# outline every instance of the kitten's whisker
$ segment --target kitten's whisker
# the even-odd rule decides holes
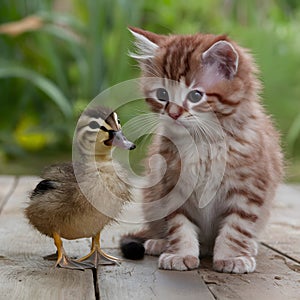
[[[217,123],[214,123],[215,126],[213,126],[209,123],[205,121],[203,121],[202,123],[201,121],[201,126],[205,127],[212,135],[213,136],[215,141],[218,141],[220,138],[224,140],[225,134],[221,125]]]
[[[136,119],[132,119],[128,126],[127,124],[126,130],[130,131],[130,135],[134,135],[147,134],[152,133],[154,129],[158,126],[158,120],[154,119],[153,118],[153,117],[145,115],[141,118]]]
[[[193,125],[193,130],[199,138],[201,141],[204,137],[208,143],[214,143],[218,141],[215,134],[215,128],[214,128],[211,126],[207,126],[204,121],[198,120],[196,121],[198,122],[191,122],[192,127]]]
[[[232,134],[233,135],[236,133],[230,128],[229,127],[225,128],[224,125],[223,126],[220,122],[213,120],[206,120],[207,123],[211,123],[216,124],[221,127],[224,133],[225,136],[227,131],[228,132]]]
[[[195,123],[200,127],[205,127],[211,131],[209,132],[217,133],[217,135],[220,135],[220,133],[224,133],[223,130],[223,126],[216,120],[203,120],[200,118],[193,117],[195,118],[189,120],[187,121]]]
[[[144,134],[142,135],[146,135],[153,132],[153,128],[155,128],[158,124],[156,123],[152,123],[142,124],[138,122],[134,123],[136,124],[133,123],[125,129],[129,132],[130,132],[130,136],[134,136]]]
[[[208,139],[209,144],[217,144],[218,142],[218,140],[211,131],[203,126],[203,128],[205,128],[204,130],[207,136],[207,141]]]
[[[205,131],[209,138],[209,142],[215,143],[218,142],[219,139],[218,138],[219,133],[214,129],[216,128],[210,127],[206,124],[205,123],[204,121],[201,125],[201,129],[202,127],[204,131]]]
[[[146,109],[134,108],[132,108],[133,113],[134,112],[136,112],[139,114],[135,116],[137,116],[143,114],[154,113]]]
[[[150,129],[148,133],[144,134],[141,138],[141,142],[139,143],[139,147],[142,148],[144,148],[146,143],[147,143],[149,139],[151,139],[153,134],[156,132],[159,125],[160,124],[153,124],[153,125]]]
[[[201,141],[203,138],[203,134],[205,137],[205,133],[204,135],[203,132],[202,128],[198,126],[194,123],[191,123],[190,125],[192,128],[193,132],[195,136],[196,143],[199,141],[197,140]],[[198,140],[197,139],[198,137]]]

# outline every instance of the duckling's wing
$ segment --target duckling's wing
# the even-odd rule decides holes
[[[48,180],[56,181],[61,182],[76,182],[76,178],[74,172],[73,166],[71,162],[66,163],[54,164],[45,168],[41,175],[42,178]]]
[[[31,193],[30,198],[32,199],[36,196],[42,194],[44,194],[46,191],[53,190],[56,188],[56,185],[54,181],[48,180],[43,180],[39,182],[35,188]]]

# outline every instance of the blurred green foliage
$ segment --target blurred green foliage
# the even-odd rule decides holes
[[[126,56],[132,40],[126,28],[130,24],[160,33],[192,33],[199,32],[225,33],[252,51],[261,70],[261,78],[265,86],[263,100],[267,110],[273,115],[277,126],[282,132],[283,146],[291,166],[290,180],[300,179],[300,56],[300,0],[180,0],[176,1],[166,0],[85,0],[0,0],[0,88],[1,92],[0,129],[0,173],[18,173],[37,174],[41,166],[48,162],[70,157],[72,135],[78,113],[102,90],[114,84],[138,76],[138,70],[134,61]]]

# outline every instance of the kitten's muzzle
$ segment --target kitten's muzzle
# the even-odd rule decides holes
[[[175,103],[171,102],[167,102],[166,107],[165,105],[165,110],[168,114],[169,116],[175,120],[177,120],[184,112],[185,111],[183,107],[180,106]]]

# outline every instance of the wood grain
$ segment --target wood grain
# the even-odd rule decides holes
[[[0,213],[4,203],[11,192],[13,191],[16,180],[17,181],[16,177],[12,176],[8,176],[2,175],[0,177]]]
[[[122,262],[121,266],[101,266],[98,271],[98,276],[100,295],[101,300],[136,300],[141,299],[145,300],[156,299],[164,299],[181,300],[185,299],[194,300],[199,300],[203,299],[207,300],[214,299],[197,270],[186,272],[158,270],[157,265],[157,258],[148,256],[143,261],[126,261]],[[107,252],[112,253],[117,256],[121,256],[119,252],[115,250],[108,249]]]
[[[275,253],[269,249],[261,246],[257,260],[257,268],[255,272],[250,274],[235,274],[217,273],[211,271],[211,261],[206,259],[202,261],[202,267],[200,271],[204,280],[216,299],[220,299],[225,300],[229,299],[250,300],[248,299],[263,300],[271,299],[274,300],[283,300],[287,299],[292,300],[300,300],[300,265],[282,256]]]
[[[54,261],[45,261],[42,257],[56,251],[51,239],[42,236],[30,226],[23,216],[23,209],[26,203],[28,193],[36,184],[39,179],[31,177],[25,178],[21,178],[15,191],[11,196],[4,207],[0,217],[0,282],[1,288],[0,299],[95,299],[94,292],[93,277],[91,271],[77,271],[54,268]],[[66,249],[71,256],[85,255],[88,251],[88,244],[86,240],[78,241],[65,241]]]
[[[101,300],[128,299],[132,300],[139,299],[169,299],[173,300],[182,299],[224,299],[253,299],[257,300],[266,299],[280,300],[284,299],[299,300],[300,280],[300,254],[300,188],[290,186],[282,186],[278,192],[270,222],[265,233],[262,237],[263,243],[275,249],[275,251],[261,245],[257,261],[257,269],[255,273],[242,275],[217,273],[212,270],[211,259],[202,259],[200,270],[186,272],[166,271],[157,269],[157,257],[148,257],[140,261],[124,261],[121,266],[102,266],[98,268],[97,284],[99,288]],[[7,198],[14,187],[14,177],[0,176],[0,204],[6,202],[0,214],[0,299],[95,299],[94,284],[93,276],[91,271],[74,271],[54,268],[54,262],[42,260],[44,256],[54,252],[55,248],[51,239],[41,235],[29,225],[22,213],[28,199],[28,193],[35,186],[39,179],[35,177],[21,177],[13,193]],[[102,245],[107,248],[106,253],[121,257],[118,247],[119,238],[123,233],[137,230],[140,225],[121,223],[116,223],[106,228],[101,236]],[[64,241],[65,248],[70,256],[77,257],[88,253],[90,243],[87,239],[73,241]],[[288,255],[294,258],[289,260]]]
[[[278,190],[271,216],[270,221],[261,239],[264,243],[291,257],[300,263],[300,189],[294,186],[282,185]]]
[[[203,299],[211,299],[212,295],[216,299],[276,299],[300,299],[299,293],[300,287],[300,265],[277,253],[261,245],[257,261],[257,269],[255,273],[238,275],[217,273],[212,270],[211,260],[202,260],[199,271],[185,272],[162,271],[157,269],[157,257],[146,257],[143,261],[123,263],[121,267],[102,267],[99,271],[99,286],[101,299],[174,299]],[[271,219],[267,230],[263,236],[262,240],[287,254],[292,254],[295,258],[300,248],[297,246],[300,236],[298,226],[300,219],[300,190],[289,186],[281,186],[277,195]],[[106,228],[102,236],[103,244],[108,247],[117,247],[119,238],[122,233],[135,230],[139,226],[120,223]],[[205,282],[212,294],[208,293],[203,281]],[[291,227],[292,231],[286,231],[287,226]],[[114,254],[120,256],[119,251]],[[112,249],[106,250],[111,253]]]

